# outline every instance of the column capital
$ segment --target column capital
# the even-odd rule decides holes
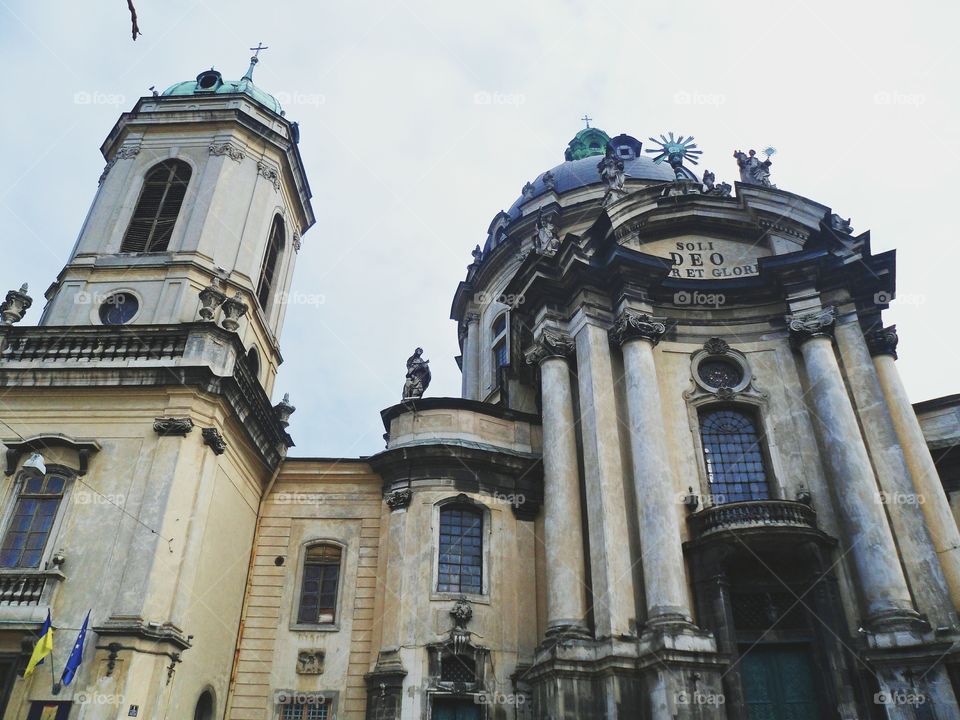
[[[870,355],[873,357],[880,355],[889,355],[897,360],[897,354],[898,336],[895,324],[885,328],[875,328],[866,334],[866,339]]]
[[[819,308],[791,315],[785,316],[791,339],[797,347],[810,340],[819,337],[826,337],[832,340],[837,317],[836,309],[832,306],[824,308]]]
[[[643,339],[649,341],[653,346],[658,343],[666,331],[666,318],[654,317],[645,313],[625,308],[618,316],[613,327],[609,332],[611,339],[619,345],[623,345],[627,341],[635,339]]]
[[[551,330],[544,330],[529,349],[525,350],[525,357],[528,364],[538,364],[549,358],[568,358],[573,352],[576,344],[567,334]]]
[[[479,312],[472,311],[464,314],[464,324],[478,323],[481,317]]]

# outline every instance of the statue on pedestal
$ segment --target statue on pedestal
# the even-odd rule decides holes
[[[408,358],[406,365],[407,368],[406,379],[403,389],[403,400],[414,399],[420,399],[431,381],[431,373],[428,365],[429,361],[422,358],[423,349],[418,347],[415,350],[413,355]]]

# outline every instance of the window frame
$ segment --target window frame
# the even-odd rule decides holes
[[[288,689],[274,691],[275,705],[276,709],[275,720],[284,720],[284,708],[289,705],[296,704],[291,702],[281,702],[280,700],[284,698],[294,698],[298,700],[309,698],[322,698],[328,706],[327,720],[334,720],[337,716],[339,695],[339,691],[308,691]],[[306,702],[302,702],[304,708],[311,703]],[[300,720],[300,718],[296,718],[293,720]]]
[[[123,254],[158,254],[172,251],[171,247],[184,207],[187,201],[194,173],[194,167],[183,158],[171,157],[153,164],[142,173],[141,180],[136,199],[122,235],[120,239],[119,252]],[[152,220],[151,226],[144,241],[144,248],[140,250],[125,248],[133,223],[138,219],[137,215],[144,197],[144,193],[148,187],[150,175],[165,166],[170,170],[179,166],[186,169],[187,175],[183,188],[183,195],[180,200],[165,245],[160,249],[152,249],[155,244],[152,240],[157,228],[159,210],[164,207],[172,184],[169,174],[157,211]]]
[[[64,477],[65,481],[63,490],[37,566],[0,566],[0,573],[40,573],[49,571],[50,558],[56,550],[62,525],[71,500],[75,480],[78,474],[74,468],[54,463],[47,463],[45,476],[56,475]],[[18,472],[14,481],[10,486],[10,491],[4,499],[5,504],[0,524],[0,550],[4,544],[21,497],[21,490],[29,474],[21,468]]]
[[[702,488],[706,499],[705,506],[724,505],[739,502],[762,502],[766,500],[776,500],[779,496],[779,488],[776,480],[777,476],[770,449],[769,430],[760,407],[750,403],[722,403],[713,402],[701,404],[694,409],[694,414],[696,441],[702,477]],[[745,500],[726,500],[722,502],[715,502],[715,498],[723,494],[714,490],[707,464],[706,447],[703,436],[703,419],[705,415],[723,411],[730,411],[739,413],[751,421],[757,436],[757,446],[762,463],[767,491],[767,498],[752,498]]]
[[[490,325],[491,339],[488,345],[490,354],[492,372],[491,391],[501,388],[500,373],[500,367],[510,367],[510,309],[503,309],[494,316]],[[506,360],[504,364],[499,364],[498,347],[502,342]],[[502,318],[504,322],[504,327],[500,332],[496,332],[495,327]]]
[[[488,506],[464,495],[465,494],[444,498],[434,503],[432,513],[432,545],[431,552],[432,560],[431,587],[431,600],[454,600],[464,595],[473,602],[484,604],[490,604],[490,581],[492,570],[491,562],[492,554],[491,548],[492,536],[492,514]],[[456,509],[457,507],[479,513],[481,517],[481,586],[480,593],[439,590],[440,524],[441,512],[446,509]]]
[[[344,612],[344,602],[346,567],[348,559],[348,545],[341,539],[325,538],[312,538],[301,543],[295,568],[294,588],[289,626],[291,631],[320,632],[336,632],[341,629],[342,619]],[[305,623],[300,621],[300,609],[303,590],[304,577],[307,555],[310,549],[325,545],[338,548],[340,552],[340,561],[337,584],[333,621],[328,623]]]

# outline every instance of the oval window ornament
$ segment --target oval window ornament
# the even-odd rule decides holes
[[[99,309],[99,315],[101,322],[105,325],[121,325],[129,323],[139,311],[139,300],[131,293],[121,292],[112,294],[103,301]]]

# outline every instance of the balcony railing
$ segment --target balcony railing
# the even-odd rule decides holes
[[[20,574],[0,574],[0,606],[14,606],[39,605],[48,579],[47,575],[35,573],[24,573]]]
[[[160,359],[181,357],[184,353],[189,332],[187,327],[176,328],[153,326],[97,327],[86,328],[36,327],[8,328],[2,342],[0,360],[12,362],[31,361],[56,361],[61,360],[82,361]]]
[[[714,533],[725,531],[734,531],[761,528],[788,527],[808,529],[817,529],[816,512],[809,506],[800,502],[784,500],[763,500],[714,505],[689,516],[688,520],[693,537],[697,538]]]

